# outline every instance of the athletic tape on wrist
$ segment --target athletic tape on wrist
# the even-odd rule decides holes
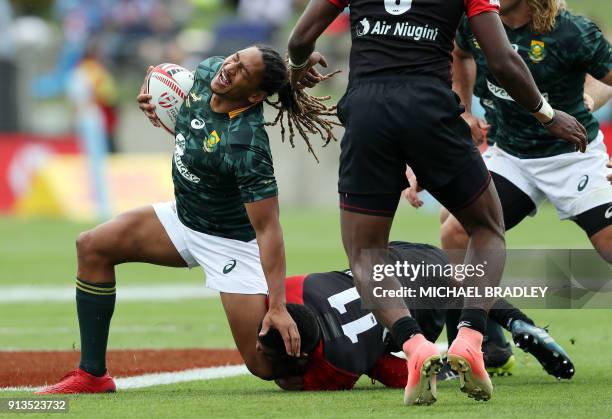
[[[549,125],[554,119],[555,114],[554,110],[550,104],[548,103],[544,97],[542,97],[540,105],[532,113],[536,119],[538,119],[542,124]]]

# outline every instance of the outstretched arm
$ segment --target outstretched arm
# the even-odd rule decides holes
[[[286,267],[283,234],[279,219],[278,197],[271,197],[254,202],[246,203],[245,207],[250,221],[256,233],[257,242],[259,247],[261,263],[268,286],[269,294],[269,308],[262,325],[261,335],[265,335],[270,327],[276,328],[280,333],[285,343],[287,354],[294,356],[300,356],[300,336],[296,325],[286,309],[285,282]]]
[[[332,3],[330,0],[311,0],[298,21],[289,38],[288,49],[291,84],[295,88],[299,88],[301,83],[305,76],[314,65],[321,63],[325,68],[327,65],[325,60],[321,55],[314,51],[317,39],[342,11],[339,5],[344,4],[343,0],[336,0]]]
[[[518,104],[531,112],[539,121],[545,125],[551,135],[563,139],[576,145],[576,148],[582,152],[586,151],[587,137],[585,128],[573,117],[559,110],[553,110],[540,93],[527,66],[510,44],[500,19],[497,13],[485,12],[472,17],[468,20],[473,32],[487,60],[487,64],[490,70],[502,86]]]

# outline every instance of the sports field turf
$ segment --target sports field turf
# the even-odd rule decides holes
[[[459,392],[457,381],[439,385],[439,403],[430,407],[403,407],[401,391],[386,389],[362,379],[357,390],[350,392],[289,394],[278,389],[272,384],[247,376],[161,386],[120,392],[114,395],[76,396],[70,398],[70,415],[89,418],[102,417],[395,417],[403,416],[504,417],[608,417],[612,406],[612,363],[610,359],[612,310],[537,310],[530,313],[542,325],[550,324],[551,332],[568,351],[576,365],[577,375],[569,382],[560,383],[544,373],[533,358],[517,351],[517,366],[513,377],[494,378],[495,392],[489,403],[476,403]],[[232,341],[219,301],[210,298],[198,300],[118,302],[111,329],[110,348],[143,348],[232,347]],[[77,233],[89,226],[54,220],[30,221],[0,218],[0,287],[23,285],[72,286],[75,272],[74,239]],[[78,330],[73,302],[0,303],[0,350],[20,350],[69,349],[78,344]],[[339,239],[338,216],[336,209],[316,210],[285,210],[282,215],[288,254],[288,273],[293,274],[344,268],[346,264]],[[510,247],[588,247],[588,241],[572,222],[559,223],[553,211],[545,207],[536,219],[528,221],[507,236]],[[118,285],[198,284],[202,282],[202,272],[161,268],[145,265],[132,265],[118,268]],[[400,212],[392,238],[438,243],[437,216],[405,209]],[[28,396],[23,392],[0,393],[0,397]]]

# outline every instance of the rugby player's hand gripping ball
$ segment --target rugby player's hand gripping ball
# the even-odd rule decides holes
[[[140,108],[154,126],[160,126],[173,135],[177,117],[180,109],[191,89],[194,81],[194,76],[190,71],[178,65],[165,63],[154,67],[149,67],[146,77],[137,100]]]

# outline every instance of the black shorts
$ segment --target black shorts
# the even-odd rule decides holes
[[[473,144],[469,127],[460,116],[464,110],[457,95],[453,92],[448,84],[437,78],[426,76],[385,76],[353,80],[345,94],[338,104],[338,115],[345,128],[345,133],[341,143],[341,150],[338,188],[345,205],[343,209],[359,212],[368,212],[350,209],[355,206],[364,207],[371,212],[382,210],[389,212],[389,199],[385,200],[385,208],[378,208],[376,196],[399,196],[408,185],[405,173],[407,163],[416,174],[419,184],[449,209],[459,209],[468,205],[481,194],[490,181],[490,175],[477,149]],[[359,196],[360,205],[351,205],[351,196]],[[364,197],[372,197],[369,204],[364,204]]]

